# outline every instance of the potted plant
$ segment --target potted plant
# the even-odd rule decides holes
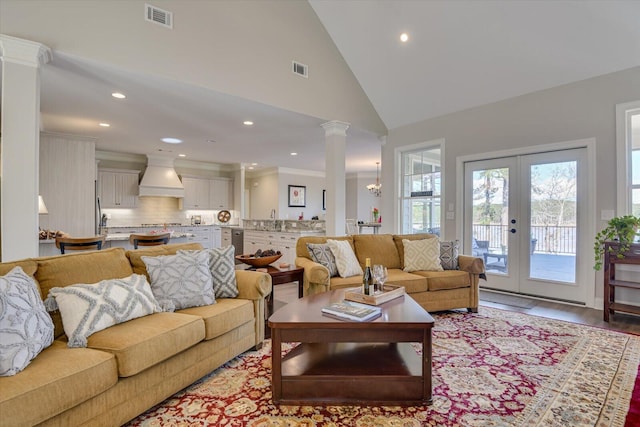
[[[609,248],[610,252],[617,252],[617,258],[624,258],[623,254],[629,250],[631,243],[633,243],[640,227],[640,218],[632,215],[624,215],[626,216],[615,217],[609,220],[606,227],[598,233],[595,238],[594,248],[595,256],[595,262],[594,269],[599,271],[602,267],[605,247],[605,242],[615,242],[619,243],[618,249]]]

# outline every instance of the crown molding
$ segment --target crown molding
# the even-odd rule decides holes
[[[52,52],[50,48],[40,43],[9,36],[4,34],[0,34],[0,56],[3,62],[29,66],[37,68],[51,61],[52,57]]]

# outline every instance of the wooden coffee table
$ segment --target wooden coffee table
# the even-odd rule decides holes
[[[335,290],[310,296],[291,302],[270,316],[268,323],[272,331],[272,384],[273,400],[275,404],[299,405],[308,404],[385,405],[429,405],[432,400],[431,367],[431,335],[434,319],[407,294],[381,305],[382,314],[379,318],[366,322],[339,320],[323,315],[320,310],[325,306],[344,299],[344,290]],[[282,342],[296,342],[301,343],[282,358]],[[418,355],[412,346],[412,342],[422,343],[422,356]]]

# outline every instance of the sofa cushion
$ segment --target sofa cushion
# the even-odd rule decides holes
[[[143,256],[142,260],[146,264],[151,280],[151,289],[158,302],[164,311],[171,311],[190,307],[207,305],[215,303],[215,298],[209,264],[210,256],[206,251],[199,251],[195,253],[182,252],[175,255],[168,255],[152,257]]]
[[[405,287],[405,293],[411,293],[424,292],[428,290],[428,282],[426,278],[416,273],[411,273],[398,269],[388,269],[388,278],[385,284],[398,285]]]
[[[16,266],[8,273],[0,278],[0,376],[12,376],[23,370],[40,352],[51,344],[53,340],[54,326],[51,318],[46,311],[37,286],[32,276],[25,274],[21,266]]]
[[[359,264],[352,247],[348,241],[344,241],[328,239],[327,243],[336,260],[336,263],[340,277],[349,277],[363,274],[363,270]]]
[[[135,274],[144,274],[150,280],[145,264],[142,260],[142,256],[153,256],[172,255],[176,254],[178,250],[200,250],[204,248],[198,243],[185,243],[181,244],[172,244],[149,247],[142,249],[132,250],[126,251],[126,255]]]
[[[354,235],[353,240],[356,254],[359,262],[363,269],[367,258],[371,258],[371,266],[378,264],[395,269],[401,268],[401,264],[397,249],[395,245],[391,234],[369,234],[367,235]]]
[[[465,271],[417,271],[412,274],[420,275],[428,280],[428,290],[433,291],[471,287],[471,281],[470,274]]]
[[[12,262],[0,263],[0,275],[5,275],[11,271],[11,270],[17,266],[21,267],[24,272],[29,276],[33,276],[37,269],[37,262],[34,260],[25,260],[21,261],[16,261]]]
[[[62,287],[80,283],[96,283],[107,279],[128,277],[133,274],[131,266],[123,248],[112,248],[99,251],[82,252],[60,256],[37,258],[38,268],[34,275],[40,286],[42,295],[47,296],[52,287]],[[58,338],[64,334],[61,317],[58,312],[50,313],[55,326],[54,337]]]
[[[0,401],[0,415],[5,420],[19,420],[26,425],[36,425],[103,392],[116,384],[118,379],[115,357],[110,353],[84,348],[68,348],[65,342],[55,340],[52,345],[39,354],[25,370],[12,377],[0,378],[0,386],[2,397]]]
[[[216,304],[207,306],[187,308],[179,311],[179,313],[187,314],[200,317],[204,320],[205,332],[205,340],[209,340],[217,337],[245,323],[255,321],[253,304],[250,300],[221,298],[216,300]]]
[[[443,270],[457,270],[458,268],[459,244],[459,240],[453,241],[440,241],[440,260]]]
[[[438,238],[438,236],[436,235],[424,233],[418,234],[411,234],[397,235],[393,235],[393,239],[397,250],[401,265],[400,268],[404,270],[404,247],[403,240],[419,240],[429,238]]]
[[[92,335],[88,338],[88,347],[111,353],[116,356],[119,377],[127,377],[132,376],[173,356],[203,340],[205,335],[204,321],[198,317],[180,313],[156,313],[113,326]]]
[[[215,298],[234,298],[238,296],[238,289],[235,272],[235,258],[234,260],[235,249],[232,245],[221,248],[205,249],[201,250],[209,255],[209,267],[212,278],[212,283]],[[177,253],[197,253],[200,251],[182,250],[178,250]]]
[[[410,272],[414,271],[425,270],[441,271],[442,267],[440,263],[440,249],[438,239],[425,239],[412,241],[405,239],[403,241],[405,258],[404,259],[404,271]]]
[[[339,274],[335,258],[328,245],[329,244],[318,244],[308,243],[307,246],[310,256],[313,261],[318,263],[326,267],[329,271],[329,276],[332,277],[336,276]]]
[[[153,295],[145,276],[135,274],[129,277],[121,279],[108,279],[95,284],[78,284],[70,286],[52,288],[45,302],[50,310],[59,310],[61,314],[65,332],[69,340],[69,347],[87,347],[87,337],[94,333],[119,323],[150,314],[162,311]]]

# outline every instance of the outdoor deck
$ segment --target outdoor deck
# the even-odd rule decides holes
[[[575,282],[575,255],[561,255],[542,253],[534,253],[531,257],[531,277],[534,278],[572,283]],[[499,274],[505,274],[504,263],[505,259],[497,260],[488,253],[488,262],[485,268],[488,273]]]

